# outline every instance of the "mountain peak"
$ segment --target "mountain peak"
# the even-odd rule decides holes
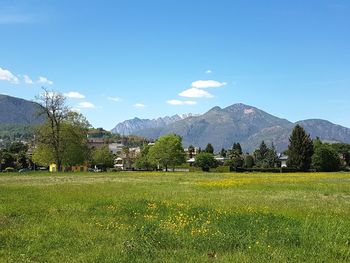
[[[207,114],[210,113],[217,113],[222,111],[222,108],[218,106],[216,106],[214,107],[207,112]]]

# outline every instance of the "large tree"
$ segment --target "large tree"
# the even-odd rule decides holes
[[[136,168],[140,169],[151,170],[155,170],[157,166],[156,165],[151,159],[149,153],[149,151],[152,146],[147,145],[145,146],[144,146],[140,153],[137,157],[135,161],[135,164]]]
[[[320,143],[322,144],[317,144],[317,146],[315,146],[315,150],[313,155],[312,158],[312,165],[317,171],[324,172],[330,172],[339,171],[341,167],[341,161],[338,153],[333,149],[331,145]]]
[[[40,114],[46,114],[46,122],[38,128],[38,144],[33,155],[33,160],[38,163],[45,165],[49,165],[51,163],[56,163],[58,171],[61,171],[63,165],[69,166],[81,164],[88,160],[89,154],[87,143],[87,132],[90,127],[90,124],[82,114],[70,111],[65,102],[65,98],[62,93],[45,91],[39,96],[39,100],[41,103],[41,110]]]
[[[92,160],[93,164],[98,166],[102,166],[103,169],[110,168],[112,168],[114,164],[114,156],[109,150],[108,146],[106,145],[98,149],[95,149],[92,153]]]
[[[62,170],[63,155],[65,150],[65,148],[62,142],[62,128],[63,124],[67,117],[69,110],[66,104],[66,97],[61,93],[53,91],[49,91],[43,88],[43,92],[38,96],[38,100],[41,105],[39,115],[45,115],[47,121],[41,129],[40,132],[40,142],[44,145],[52,150],[52,154],[54,161],[57,166],[58,171]]]
[[[156,141],[154,146],[151,147],[149,151],[150,159],[153,162],[158,164],[164,167],[168,172],[168,167],[174,167],[181,164],[185,162],[185,153],[182,144],[182,140],[180,136],[174,135],[166,135],[161,137]]]
[[[267,160],[269,152],[269,148],[268,147],[264,141],[262,141],[259,147],[254,153],[255,161],[256,165],[260,167],[266,168],[268,167]]]
[[[297,124],[293,130],[291,135],[289,139],[288,154],[288,166],[294,167],[302,171],[308,171],[311,165],[313,152],[314,152],[312,138],[311,140],[310,135],[306,134],[304,128]]]

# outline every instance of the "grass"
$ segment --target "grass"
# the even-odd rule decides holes
[[[100,174],[75,174],[53,175],[40,173],[24,175],[0,175],[0,262],[221,262],[350,262],[350,173],[318,174],[223,174],[185,173],[122,173]]]

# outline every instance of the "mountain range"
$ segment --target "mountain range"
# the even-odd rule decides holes
[[[222,148],[231,148],[234,142],[240,142],[245,152],[250,152],[256,149],[263,140],[269,144],[273,143],[279,152],[286,149],[288,145],[288,140],[292,130],[296,124],[302,125],[312,138],[320,137],[321,140],[331,142],[339,142],[350,143],[350,129],[339,125],[334,124],[326,120],[314,119],[305,120],[294,123],[287,120],[279,118],[254,107],[242,104],[235,104],[225,108],[215,107],[201,115],[196,115],[190,114],[159,118],[151,120],[135,118],[131,120],[127,120],[116,125],[112,132],[124,135],[136,135],[145,137],[151,139],[155,139],[165,134],[174,133],[180,135],[183,139],[184,146],[188,146],[191,144],[198,147],[205,147],[208,143],[212,143],[217,152]],[[43,123],[45,117],[38,117],[37,114],[40,105],[34,102],[5,95],[0,95],[0,129],[2,125],[33,125]]]
[[[135,118],[135,119],[125,121],[116,125],[112,132],[127,135],[131,134],[145,137],[151,139],[155,139],[165,134],[174,133],[180,135],[183,139],[184,146],[192,145],[204,148],[208,143],[212,143],[216,151],[222,148],[230,148],[234,142],[240,142],[244,151],[250,152],[256,149],[263,140],[269,144],[273,143],[278,151],[282,151],[287,148],[290,134],[296,124],[300,124],[310,134],[312,138],[320,137],[321,140],[331,142],[341,142],[350,143],[350,129],[339,125],[334,124],[326,120],[314,119],[305,120],[294,123],[287,120],[279,118],[254,107],[243,104],[235,104],[225,108],[215,107],[202,115],[181,117],[177,115],[170,117],[159,118],[152,120]]]

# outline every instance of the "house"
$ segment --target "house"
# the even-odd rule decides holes
[[[120,141],[116,142],[113,142],[108,144],[109,151],[113,154],[120,155],[121,155],[124,147],[124,144]]]
[[[141,151],[140,147],[134,147],[132,148],[127,148],[127,150],[124,149],[115,160],[114,162],[114,166],[116,169],[125,170],[131,169],[133,164],[138,156],[141,152]]]
[[[279,156],[279,160],[281,163],[281,168],[283,168],[287,167],[288,156],[281,154]]]
[[[194,147],[194,150],[192,151],[189,150],[189,148],[185,148],[184,150],[186,154],[186,156],[190,159],[194,157],[199,153],[199,149],[198,147]]]

